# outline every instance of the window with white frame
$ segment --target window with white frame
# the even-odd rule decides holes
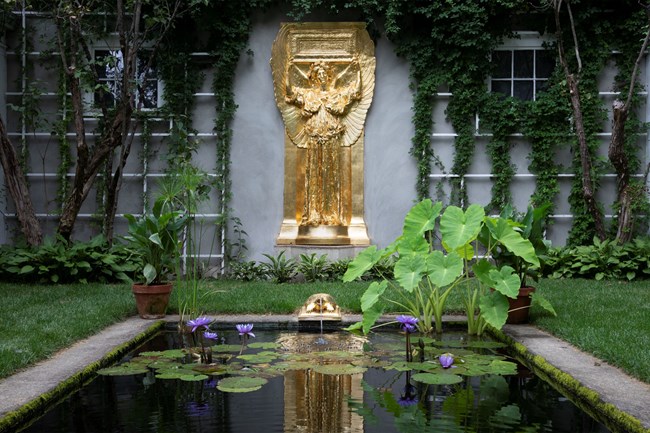
[[[103,85],[104,91],[95,90],[93,100],[94,104],[98,105],[102,102],[106,102],[108,106],[113,106],[121,91],[122,82],[124,67],[122,52],[119,50],[96,49],[94,53],[95,57],[97,75],[99,83]],[[159,81],[157,77],[157,71],[153,66],[145,73],[147,61],[146,55],[149,54],[145,52],[137,59],[135,75],[133,78],[136,86],[135,96],[138,101],[142,98],[142,109],[148,109],[158,108],[159,104]]]
[[[490,91],[524,100],[535,100],[537,95],[546,88],[547,82],[555,66],[555,58],[554,53],[543,48],[543,41],[536,33],[526,33],[521,35],[520,39],[510,40],[502,47],[492,53],[493,74],[490,79]]]

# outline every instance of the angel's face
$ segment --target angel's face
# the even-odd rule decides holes
[[[329,81],[329,76],[327,67],[322,65],[314,65],[310,75],[311,80],[314,86],[326,87]]]

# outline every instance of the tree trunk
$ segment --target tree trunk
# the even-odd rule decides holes
[[[566,75],[568,89],[569,89],[574,119],[574,125],[578,141],[582,172],[582,190],[585,203],[594,220],[596,234],[601,241],[606,240],[606,235],[602,215],[599,209],[595,198],[592,178],[591,173],[592,168],[591,157],[587,143],[581,108],[580,97],[577,81],[572,73]]]
[[[28,244],[32,246],[38,246],[42,241],[42,233],[40,225],[35,214],[26,180],[20,165],[14,148],[7,135],[3,119],[0,118],[0,159],[4,171],[6,184],[15,206],[17,215],[21,228],[21,230]]]
[[[630,179],[629,160],[625,151],[625,126],[628,115],[628,106],[622,101],[616,100],[613,105],[613,123],[611,139],[608,150],[608,156],[616,171],[617,175],[617,196],[619,208],[617,216],[617,231],[616,238],[618,242],[624,243],[630,240],[633,232],[634,217],[632,209],[635,196],[628,191]]]

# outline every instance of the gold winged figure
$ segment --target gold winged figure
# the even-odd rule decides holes
[[[303,203],[297,203],[299,226],[344,226],[350,223],[351,207],[344,197],[350,197],[350,193],[342,190],[351,186],[343,181],[351,168],[342,156],[341,148],[353,146],[359,139],[363,131],[366,115],[372,100],[375,68],[374,47],[358,47],[357,52],[338,55],[307,56],[289,52],[289,48],[275,51],[272,61],[276,101],[284,120],[287,136],[295,146],[305,150],[304,167],[304,184]]]

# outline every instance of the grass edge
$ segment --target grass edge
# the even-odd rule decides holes
[[[29,418],[46,411],[60,401],[81,388],[94,378],[95,372],[115,362],[139,345],[148,339],[165,326],[165,320],[159,320],[144,331],[125,343],[117,346],[104,356],[98,360],[90,364],[80,371],[61,382],[54,388],[16,409],[5,414],[0,420],[0,433],[10,432],[17,427],[25,427]]]

